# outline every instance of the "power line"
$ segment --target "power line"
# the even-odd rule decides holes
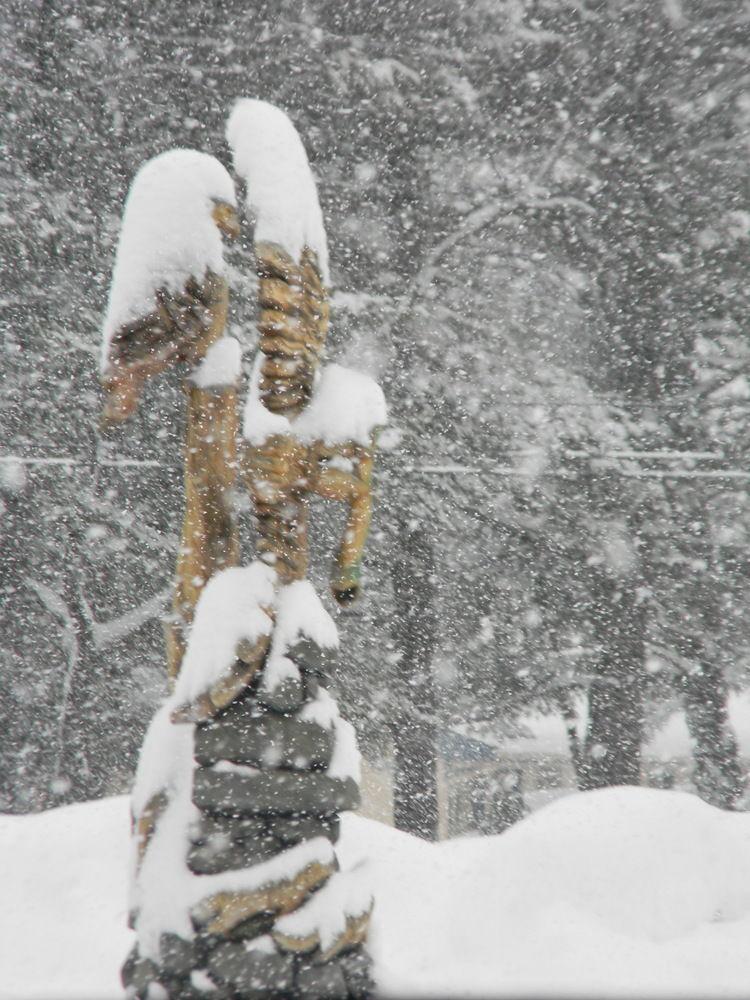
[[[506,465],[469,466],[457,464],[404,465],[397,469],[391,468],[380,469],[380,474],[389,478],[396,475],[437,476],[492,476],[523,479],[554,478],[576,479],[579,471],[565,468],[537,469]],[[146,468],[173,468],[168,464],[157,460],[120,458],[88,460],[73,456],[43,456],[27,457],[8,455],[0,457],[0,464],[52,466],[92,466],[135,471]],[[621,468],[611,466],[606,472],[626,478],[725,480],[750,480],[750,470],[733,468],[725,469],[661,469]],[[652,451],[617,450],[603,452],[563,449],[560,454],[572,458],[609,459],[634,459],[641,458],[674,460],[687,458],[692,460],[719,459],[724,457],[722,453],[708,452]],[[547,454],[543,449],[500,450],[498,454],[528,457]],[[385,452],[384,456],[389,465],[393,465],[392,453]]]

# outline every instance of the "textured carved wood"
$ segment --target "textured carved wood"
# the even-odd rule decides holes
[[[243,640],[238,644],[236,660],[229,671],[225,674],[207,691],[194,700],[178,707],[171,712],[171,721],[175,723],[200,723],[214,717],[231,703],[252,681],[262,667],[271,639],[270,635],[259,637],[254,644]],[[272,609],[265,608],[267,615],[272,616]]]
[[[107,372],[101,377],[106,399],[100,422],[104,428],[125,421],[135,410],[146,379],[181,361],[197,364],[211,345],[222,335],[225,326],[228,302],[228,290],[225,280],[208,269],[202,281],[190,278],[181,293],[171,293],[164,289],[157,290],[154,310],[145,316],[120,328],[110,341]]]
[[[241,461],[244,479],[255,506],[259,539],[257,548],[261,558],[275,566],[283,583],[304,578],[308,563],[308,506],[310,493],[349,505],[349,516],[337,554],[332,579],[332,590],[338,602],[346,605],[358,596],[360,567],[371,516],[372,449],[350,444],[334,448],[320,443],[307,447],[290,435],[274,435],[257,448],[246,443]],[[270,411],[295,419],[310,400],[328,329],[329,303],[314,251],[304,248],[299,265],[278,244],[260,243],[256,245],[256,262],[259,284],[261,372],[259,390],[260,399]],[[350,460],[352,472],[343,471],[330,463],[336,457]]]
[[[188,400],[184,474],[186,505],[178,559],[172,617],[166,626],[168,674],[172,681],[176,678],[185,652],[186,632],[192,622],[197,601],[204,586],[216,572],[237,564],[239,556],[239,541],[232,509],[231,495],[236,476],[237,390],[232,386],[203,389],[188,384],[186,391]]]
[[[374,459],[372,449],[355,446],[332,448],[317,444],[313,449],[311,477],[310,481],[312,491],[323,498],[349,504],[349,511],[346,526],[337,552],[331,583],[333,593],[339,604],[347,604],[356,599],[359,592],[361,563],[370,523],[372,507],[371,480]],[[331,466],[329,461],[337,456],[351,460],[353,471],[347,472]]]
[[[328,322],[328,298],[321,280],[316,255],[306,247],[299,264],[295,263],[289,254],[276,244],[259,242],[255,248],[259,287],[258,298],[260,313],[258,326],[260,334],[260,349],[264,356],[261,368],[260,398],[269,411],[295,417],[311,398],[314,378],[326,338]]]

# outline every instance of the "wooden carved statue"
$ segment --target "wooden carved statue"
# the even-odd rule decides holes
[[[349,514],[332,575],[332,594],[341,605],[356,599],[360,585],[360,563],[369,525],[374,436],[387,417],[382,392],[372,379],[334,364],[321,364],[328,323],[328,252],[317,193],[301,141],[286,115],[264,102],[243,100],[236,105],[227,130],[237,172],[246,185],[248,215],[254,218],[260,340],[242,427],[242,444],[235,448],[238,345],[221,338],[226,305],[207,293],[221,282],[221,257],[210,252],[220,224],[235,223],[230,192],[205,183],[210,170],[180,184],[201,190],[205,252],[180,256],[181,272],[151,276],[151,297],[137,315],[120,315],[110,302],[104,373],[109,421],[131,413],[145,378],[179,359],[195,365],[187,381],[186,507],[168,652],[172,692],[151,723],[141,754],[133,797],[134,839],[130,917],[138,939],[121,972],[130,995],[145,999],[158,986],[167,998],[229,996],[236,1000],[279,995],[291,998],[364,997],[370,993],[369,959],[363,950],[373,899],[363,871],[340,872],[335,852],[340,812],[359,803],[357,738],[325,688],[326,662],[339,643],[336,626],[308,581],[308,514],[312,495],[346,503]],[[237,538],[228,498],[238,464],[255,508],[258,559],[248,567],[237,566]],[[178,242],[182,232],[177,224],[165,234]]]

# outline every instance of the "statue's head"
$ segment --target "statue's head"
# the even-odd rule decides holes
[[[145,379],[180,360],[196,362],[221,332],[215,319],[226,310],[222,234],[232,238],[239,233],[234,185],[226,169],[214,158],[198,151],[175,149],[149,160],[135,176],[126,201],[103,332],[101,378],[107,396],[103,417],[105,424],[124,421],[135,409]]]

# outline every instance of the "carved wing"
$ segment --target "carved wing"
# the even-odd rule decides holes
[[[202,283],[190,278],[181,293],[171,293],[164,289],[157,290],[154,309],[142,318],[124,325],[114,334],[109,345],[108,366],[102,381],[106,394],[103,423],[120,423],[135,411],[145,380],[180,360],[195,364],[202,358],[208,348],[222,333],[226,319],[228,295],[226,281],[208,270]]]

